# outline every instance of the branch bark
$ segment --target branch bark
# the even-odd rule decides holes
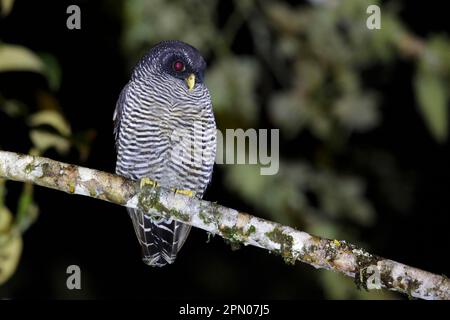
[[[319,237],[229,208],[210,202],[190,197],[156,186],[145,186],[141,188],[139,183],[113,174],[64,163],[45,158],[0,151],[0,178],[31,183],[69,193],[87,196],[111,202],[119,205],[148,211],[154,207],[163,215],[188,224],[224,238],[233,245],[251,245],[269,250],[282,256],[287,263],[294,264],[297,260],[319,268],[337,271],[353,278],[357,286],[369,289],[378,289],[385,288],[407,294],[412,297],[424,299],[441,299],[450,300],[450,282],[447,277],[434,274],[374,255],[346,241],[332,240]]]

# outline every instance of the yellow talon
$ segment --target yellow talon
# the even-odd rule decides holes
[[[146,177],[140,180],[140,187],[141,189],[146,186],[154,187],[158,187],[159,183]],[[175,193],[185,195],[190,197],[194,197],[196,193],[193,191],[189,190],[177,189],[175,188],[173,189]]]
[[[333,243],[337,246],[340,246],[341,245],[340,241],[339,241],[335,239],[334,241],[333,239]]]
[[[175,193],[185,195],[190,197],[194,197],[195,194],[196,193],[190,190],[184,190],[178,189],[174,189]]]
[[[140,180],[140,186],[141,190],[144,186],[157,187],[158,185],[158,183],[157,182],[152,180],[149,178],[145,177]]]

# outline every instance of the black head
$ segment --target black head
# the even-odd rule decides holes
[[[197,83],[202,83],[204,78],[204,72],[206,68],[206,63],[199,51],[195,48],[181,41],[173,40],[171,41],[164,41],[159,43],[150,50],[141,60],[135,70],[134,76],[143,75],[148,71],[166,74],[179,79],[184,80],[191,74],[195,75]]]

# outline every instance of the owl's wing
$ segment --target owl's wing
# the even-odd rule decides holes
[[[122,115],[123,109],[125,105],[125,102],[129,86],[129,84],[127,84],[122,90],[116,104],[115,110],[113,115],[114,129],[113,134],[114,132],[116,150],[118,147],[118,142]]]

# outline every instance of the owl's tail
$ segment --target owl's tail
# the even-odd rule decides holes
[[[147,265],[161,267],[174,262],[178,253],[185,241],[189,233],[191,226],[169,219],[158,219],[160,220],[153,219],[140,210],[128,209],[129,214],[132,220],[137,237],[142,249],[142,259]]]

